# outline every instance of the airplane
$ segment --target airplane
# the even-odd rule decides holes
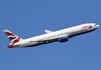
[[[99,25],[95,23],[87,23],[85,24],[84,24],[72,27],[60,30],[56,31],[45,30],[46,34],[41,35],[33,37],[27,39],[23,39],[20,37],[14,34],[8,30],[7,29],[3,30],[6,35],[10,40],[12,42],[6,47],[11,48],[15,48],[28,47],[32,47],[37,46],[42,44],[46,44],[58,41],[58,42],[62,42],[61,43],[69,41],[69,38],[71,38],[75,36],[83,34],[96,30],[98,27],[99,29]]]

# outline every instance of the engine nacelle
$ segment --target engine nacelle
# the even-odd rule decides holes
[[[63,36],[65,37],[61,37],[59,40],[59,42],[65,42],[69,40],[68,36]]]

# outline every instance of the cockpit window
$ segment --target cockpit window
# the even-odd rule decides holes
[[[96,26],[98,24],[93,25]]]

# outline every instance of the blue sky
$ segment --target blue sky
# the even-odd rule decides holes
[[[43,34],[45,34],[44,30],[47,29],[52,31],[56,31],[62,29],[78,25],[91,22],[101,25],[101,0],[0,0],[0,30],[1,38],[0,55],[0,70],[101,70],[101,38],[101,28],[99,28],[93,32],[86,34],[78,36],[71,38],[68,42],[62,43],[56,42],[44,45],[28,48],[14,48],[12,49],[8,48],[4,48],[2,47],[6,47],[10,42],[7,38],[3,32],[4,29],[7,29],[24,39],[35,36]]]

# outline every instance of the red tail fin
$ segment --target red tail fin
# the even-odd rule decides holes
[[[12,43],[13,44],[14,44],[22,40],[23,40],[23,39],[9,31],[10,30],[4,29],[6,30],[3,30],[6,35],[10,40]]]

